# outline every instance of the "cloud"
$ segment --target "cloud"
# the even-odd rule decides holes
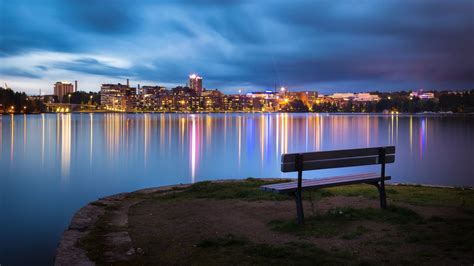
[[[112,66],[93,58],[84,57],[86,58],[81,58],[71,61],[54,63],[51,67],[61,69],[77,72],[95,75],[107,76],[117,78],[121,78],[133,76],[133,73],[129,69]]]
[[[39,75],[35,73],[26,71],[21,69],[15,68],[8,68],[0,67],[0,72],[3,76],[4,75],[15,77],[22,77],[32,79],[36,79],[41,78],[41,75]]]
[[[209,88],[273,88],[275,84],[298,88],[320,89],[319,87],[349,90],[432,88],[472,88],[474,83],[474,26],[472,22],[473,1],[416,0],[380,1],[375,5],[372,1],[281,1],[273,0],[251,1],[183,0],[179,1],[71,0],[47,0],[40,3],[32,0],[2,1],[0,52],[3,73],[11,79],[21,76],[41,80],[30,86],[47,86],[46,82],[53,83],[60,74],[85,77],[90,75],[107,80],[120,80],[128,77],[134,80],[173,85],[184,84],[189,73],[196,72],[204,77],[204,85]],[[59,56],[56,60],[45,58],[46,54]],[[99,88],[101,79],[94,87]]]

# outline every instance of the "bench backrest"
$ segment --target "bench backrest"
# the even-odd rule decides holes
[[[379,147],[355,149],[340,150],[316,152],[284,154],[282,156],[281,172],[291,172],[322,169],[368,165],[392,163],[395,161],[395,146],[387,146],[385,147]]]

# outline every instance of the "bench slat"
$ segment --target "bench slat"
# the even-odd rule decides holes
[[[333,159],[344,158],[357,157],[374,156],[378,156],[381,148],[385,148],[387,155],[391,154],[395,154],[395,146],[388,146],[384,147],[365,148],[355,149],[350,149],[342,150],[328,151],[312,152],[302,153],[302,157],[303,161],[308,161]],[[295,158],[298,153],[293,153],[289,154],[283,154],[281,161],[283,163],[287,163],[294,162]]]
[[[307,185],[318,184],[320,184],[333,182],[337,182],[342,180],[355,179],[373,178],[376,177],[380,178],[379,174],[373,173],[367,173],[363,174],[357,174],[340,176],[336,176],[327,178],[317,179],[307,179],[302,181]],[[282,189],[290,187],[297,185],[296,181],[292,182],[280,183],[268,185],[264,185],[268,188],[273,188]]]
[[[303,180],[302,185],[302,189],[319,188],[344,185],[366,183],[375,182],[380,181],[381,177],[377,174],[373,173],[365,173],[367,174],[362,174],[343,176],[339,176],[321,179],[307,180]],[[281,183],[262,186],[260,188],[265,191],[269,191],[277,193],[289,193],[293,192],[297,190],[297,182],[288,182],[286,183]],[[386,175],[385,180],[390,180],[392,177]]]
[[[373,178],[378,177],[378,175],[374,173],[366,173],[368,174],[363,174],[344,176],[340,176],[327,178],[319,179],[311,179],[303,180],[304,184],[307,185],[316,185],[335,182],[343,181],[347,180],[358,179]],[[297,186],[297,182],[291,182],[281,183],[268,185],[265,187],[270,188],[281,189],[290,188],[296,186]]]
[[[378,156],[372,156],[368,157],[363,157],[347,158],[331,160],[323,160],[303,161],[303,171],[312,170],[324,169],[345,167],[358,166],[377,164],[381,164]],[[291,162],[281,164],[281,172],[293,172],[297,171],[295,161],[289,161]],[[385,158],[385,163],[393,163],[395,160],[395,155],[387,155]]]

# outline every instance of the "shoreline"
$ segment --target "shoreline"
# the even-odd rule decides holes
[[[216,112],[202,111],[198,112],[166,111],[144,111],[128,112],[94,111],[78,111],[76,112],[53,112],[31,113],[0,113],[0,117],[2,115],[8,116],[9,115],[30,115],[53,114],[95,114],[93,113],[102,114],[187,114],[191,115],[212,114],[310,114],[333,115],[370,115],[377,116],[381,115],[386,116],[398,116],[402,117],[411,116],[474,116],[474,112],[472,113],[460,113],[438,112],[402,113],[394,114],[390,113],[374,112],[373,113],[355,112],[351,113],[345,112],[272,112],[250,111],[242,111],[240,112],[236,111],[228,112],[222,111]]]
[[[91,261],[87,255],[87,251],[79,245],[83,238],[93,231],[96,224],[99,220],[108,210],[113,210],[115,217],[112,222],[121,227],[127,227],[128,223],[128,210],[133,206],[141,202],[140,197],[155,194],[164,195],[171,192],[177,192],[190,187],[194,184],[178,184],[165,186],[145,188],[130,192],[119,193],[103,197],[88,203],[75,212],[71,220],[67,229],[62,233],[56,249],[54,260],[54,265],[65,265],[74,264],[95,265],[95,262]],[[127,231],[122,231],[113,236],[113,240],[130,247],[130,251],[125,254],[108,254],[108,256],[120,259],[126,259],[130,252],[134,254],[137,252],[133,249],[130,236]],[[474,190],[474,187],[462,187],[400,183],[386,183],[387,187],[393,186],[420,187],[439,189],[451,189]],[[208,182],[215,184],[236,183],[244,181],[246,179],[221,179]],[[278,181],[283,179],[277,178],[259,178],[252,180],[263,181]],[[117,204],[121,206],[119,209],[114,209]]]

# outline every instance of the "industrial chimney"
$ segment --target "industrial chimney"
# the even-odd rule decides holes
[[[78,82],[79,81],[75,80],[75,84],[74,91],[77,92],[78,90]]]

